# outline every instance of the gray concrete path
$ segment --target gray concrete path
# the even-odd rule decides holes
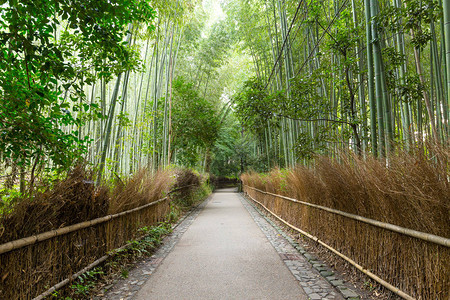
[[[243,206],[237,194],[233,193],[216,193],[198,217],[182,236],[180,240],[142,287],[133,299],[283,299],[308,299],[304,291],[260,229]]]

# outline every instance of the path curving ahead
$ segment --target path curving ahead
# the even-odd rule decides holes
[[[214,194],[209,202],[183,235],[179,241],[146,282],[142,286],[133,299],[145,300],[150,299],[308,299],[300,284],[286,266],[269,241],[241,203],[238,194],[223,192]]]

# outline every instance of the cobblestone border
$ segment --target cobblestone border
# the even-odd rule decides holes
[[[328,266],[313,255],[309,253],[289,236],[278,226],[271,220],[253,203],[242,195],[244,194],[239,194],[239,198],[244,206],[278,253],[285,264],[299,282],[305,292],[311,300],[328,299],[342,299],[357,300],[361,297],[351,289],[349,284],[346,284],[342,279],[338,279],[333,272]]]
[[[118,280],[117,282],[106,287],[107,291],[103,296],[96,297],[95,299],[122,300],[132,299],[154,272],[164,259],[171,251],[200,213],[212,198],[210,195],[208,198],[195,208],[172,227],[173,231],[163,239],[161,246],[152,256],[141,261],[130,270],[127,278]]]

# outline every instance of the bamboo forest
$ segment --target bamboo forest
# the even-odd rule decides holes
[[[214,192],[235,187],[239,198],[295,237],[305,242],[305,251],[311,251],[345,276],[322,279],[330,285],[328,292],[308,291],[300,281],[307,299],[450,299],[450,163],[450,1],[441,0],[0,0],[0,299],[117,299],[106,292],[114,275],[126,280],[130,266],[140,257],[153,254],[176,227],[202,207],[198,220],[221,194]],[[179,295],[172,299],[259,299],[261,295],[222,296],[213,293],[205,298]],[[168,299],[173,297],[145,295],[143,287],[134,299]],[[278,297],[268,296],[263,299],[291,299],[280,292]],[[346,287],[332,283],[340,280],[351,284]],[[312,259],[311,268],[324,268]],[[329,269],[316,269],[319,275]]]

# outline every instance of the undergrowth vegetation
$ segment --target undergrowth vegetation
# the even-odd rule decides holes
[[[86,171],[84,167],[79,166],[70,172],[66,178],[61,180],[45,190],[38,189],[28,194],[20,195],[6,205],[3,212],[0,216],[0,243],[2,243],[70,225],[135,208],[154,201],[161,198],[176,181],[170,171],[162,171],[152,174],[145,170],[141,170],[129,178],[122,180],[118,178],[112,182],[96,187],[92,179],[92,172]]]
[[[101,186],[95,186],[92,180],[92,173],[79,166],[70,172],[66,178],[59,181],[45,190],[37,189],[33,192],[25,195],[19,193],[12,201],[3,202],[3,211],[0,211],[0,243],[6,242],[62,227],[129,210],[152,202],[167,196],[171,189],[175,191],[169,194],[175,205],[181,208],[189,208],[199,199],[211,193],[211,189],[207,183],[207,176],[188,169],[174,168],[152,174],[146,170],[141,170],[127,179],[116,178]]]
[[[313,168],[299,165],[294,170],[284,170],[276,169],[267,174],[248,173],[242,175],[242,179],[245,184],[267,191],[284,195],[305,201],[393,224],[446,237],[450,237],[450,228],[448,224],[448,218],[450,211],[449,150],[444,148],[435,148],[435,156],[431,160],[422,152],[418,151],[412,154],[404,152],[391,156],[388,162],[370,157],[363,159],[353,154],[343,154],[336,159],[331,159],[327,157],[318,157]]]

